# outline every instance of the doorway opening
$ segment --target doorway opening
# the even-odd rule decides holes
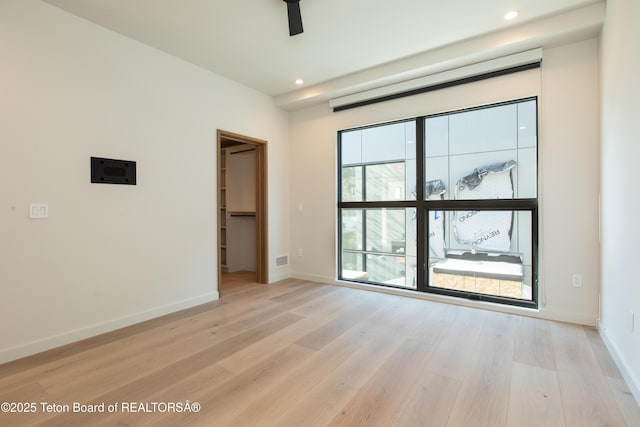
[[[218,276],[219,292],[225,292],[225,287],[233,287],[246,283],[268,283],[268,239],[267,216],[267,142],[262,140],[222,130],[217,130],[217,144],[218,162],[217,166],[218,180]]]

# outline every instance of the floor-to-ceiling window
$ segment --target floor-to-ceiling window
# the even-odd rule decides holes
[[[536,272],[537,262],[537,104],[536,97],[379,125],[341,131],[338,138],[340,192],[338,204],[339,231],[339,279],[529,306],[537,306]]]

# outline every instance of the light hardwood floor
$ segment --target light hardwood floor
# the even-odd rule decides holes
[[[221,300],[0,366],[0,402],[37,402],[37,413],[0,414],[0,426],[296,426],[570,426],[640,426],[640,411],[595,329],[402,297],[292,279],[270,285],[255,284],[249,274],[225,276]],[[73,413],[73,402],[88,404],[120,405],[114,413]],[[200,403],[200,412],[167,413],[165,402]],[[45,412],[40,401],[69,406],[69,413]],[[123,402],[137,402],[132,407],[153,410],[157,412],[122,411]]]

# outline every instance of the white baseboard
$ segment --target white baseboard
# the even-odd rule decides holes
[[[215,291],[193,298],[191,298],[118,318],[80,328],[5,349],[0,349],[0,364],[28,356],[108,332],[178,311],[219,299],[219,293]]]
[[[598,325],[595,316],[590,316],[572,313],[563,313],[550,311],[543,308],[537,309],[532,309],[501,304],[470,300],[466,299],[402,289],[337,280],[329,277],[293,272],[292,277],[298,279],[349,287],[353,288],[421,299],[432,301],[488,310],[505,313],[520,315],[595,327]]]
[[[540,311],[540,316],[536,316],[544,319],[587,326],[595,328],[597,327],[597,318],[594,316],[590,316],[582,314],[576,313],[569,313],[552,311],[541,308]]]
[[[288,266],[284,266],[282,267],[278,267],[270,268],[269,273],[269,280],[268,278],[269,283],[272,283],[287,279],[293,276],[290,274]]]
[[[628,386],[636,401],[640,406],[640,381],[628,368],[624,358],[620,354],[615,344],[611,341],[607,335],[606,330],[600,323],[598,329],[599,334]]]
[[[335,284],[335,278],[317,275],[306,274],[306,273],[291,272],[289,277],[296,279],[316,282],[328,284]]]

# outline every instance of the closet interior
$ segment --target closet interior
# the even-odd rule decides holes
[[[231,140],[222,139],[220,144],[218,189],[219,193],[219,267],[222,273],[232,273],[242,271],[256,272],[256,146]]]

